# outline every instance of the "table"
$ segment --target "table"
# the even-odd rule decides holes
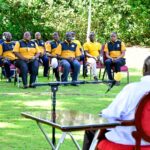
[[[64,142],[66,135],[69,135],[74,143],[78,150],[82,150],[81,149],[78,143],[73,136],[71,132],[75,131],[90,130],[98,130],[95,135],[93,142],[92,142],[90,150],[94,150],[94,148],[97,143],[97,137],[99,133],[100,129],[107,128],[112,128],[121,125],[121,122],[117,121],[113,122],[110,123],[107,119],[97,116],[99,115],[88,114],[80,112],[69,110],[56,110],[55,112],[51,111],[35,112],[21,112],[22,116],[27,117],[25,118],[31,119],[37,122],[37,124],[41,131],[44,135],[46,139],[52,148],[54,150],[59,150],[61,144]],[[42,124],[46,124],[53,127],[54,128],[56,128],[62,131],[62,135],[58,142],[59,143],[55,146],[51,140],[47,135],[47,134],[42,126]]]

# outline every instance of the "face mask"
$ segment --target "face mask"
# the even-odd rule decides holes
[[[5,40],[6,40],[6,37],[3,35],[2,39]]]

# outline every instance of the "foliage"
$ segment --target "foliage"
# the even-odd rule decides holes
[[[28,30],[33,32],[40,31],[42,34],[45,40],[52,38],[50,36],[54,31],[58,31],[63,38],[66,31],[76,31],[78,37],[82,43],[85,42],[86,36],[87,25],[88,11],[88,6],[89,4],[87,0],[25,0],[0,0],[0,20],[1,24],[0,33],[5,31],[9,31],[13,33],[14,39],[20,39],[23,32]],[[137,1],[129,0],[92,0],[92,19],[91,30],[96,32],[97,36],[97,40],[103,43],[107,41],[109,37],[110,32],[114,31],[118,32],[120,38],[127,43],[132,44],[142,45],[146,45],[150,46],[150,20],[149,22],[150,14],[150,8],[149,10],[150,0],[135,0]]]

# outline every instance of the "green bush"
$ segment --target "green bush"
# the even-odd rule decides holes
[[[85,42],[87,29],[88,8],[88,4],[87,0],[43,0],[0,0],[0,20],[1,24],[0,33],[6,31],[10,31],[13,35],[14,39],[21,39],[24,31],[30,31],[34,34],[37,30],[41,32],[45,40],[50,39],[51,34],[55,31],[58,31],[63,39],[64,35],[66,31],[76,31],[78,37],[82,43]],[[120,38],[128,44],[131,45],[145,45],[150,46],[150,10],[149,8],[150,2],[149,0],[135,0],[137,1],[129,0],[93,0],[92,5],[92,19],[91,30],[96,32],[97,36],[97,40],[103,43],[107,41],[109,37],[110,32],[114,31],[118,32]]]

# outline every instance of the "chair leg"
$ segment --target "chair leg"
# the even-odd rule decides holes
[[[15,74],[14,81],[14,86],[16,86],[17,78],[17,70],[15,70]]]
[[[101,67],[99,70],[99,80],[101,77]]]
[[[106,73],[106,69],[104,69],[103,78],[102,76],[102,81],[103,81]]]
[[[50,68],[49,66],[48,73],[48,81],[50,78]]]

